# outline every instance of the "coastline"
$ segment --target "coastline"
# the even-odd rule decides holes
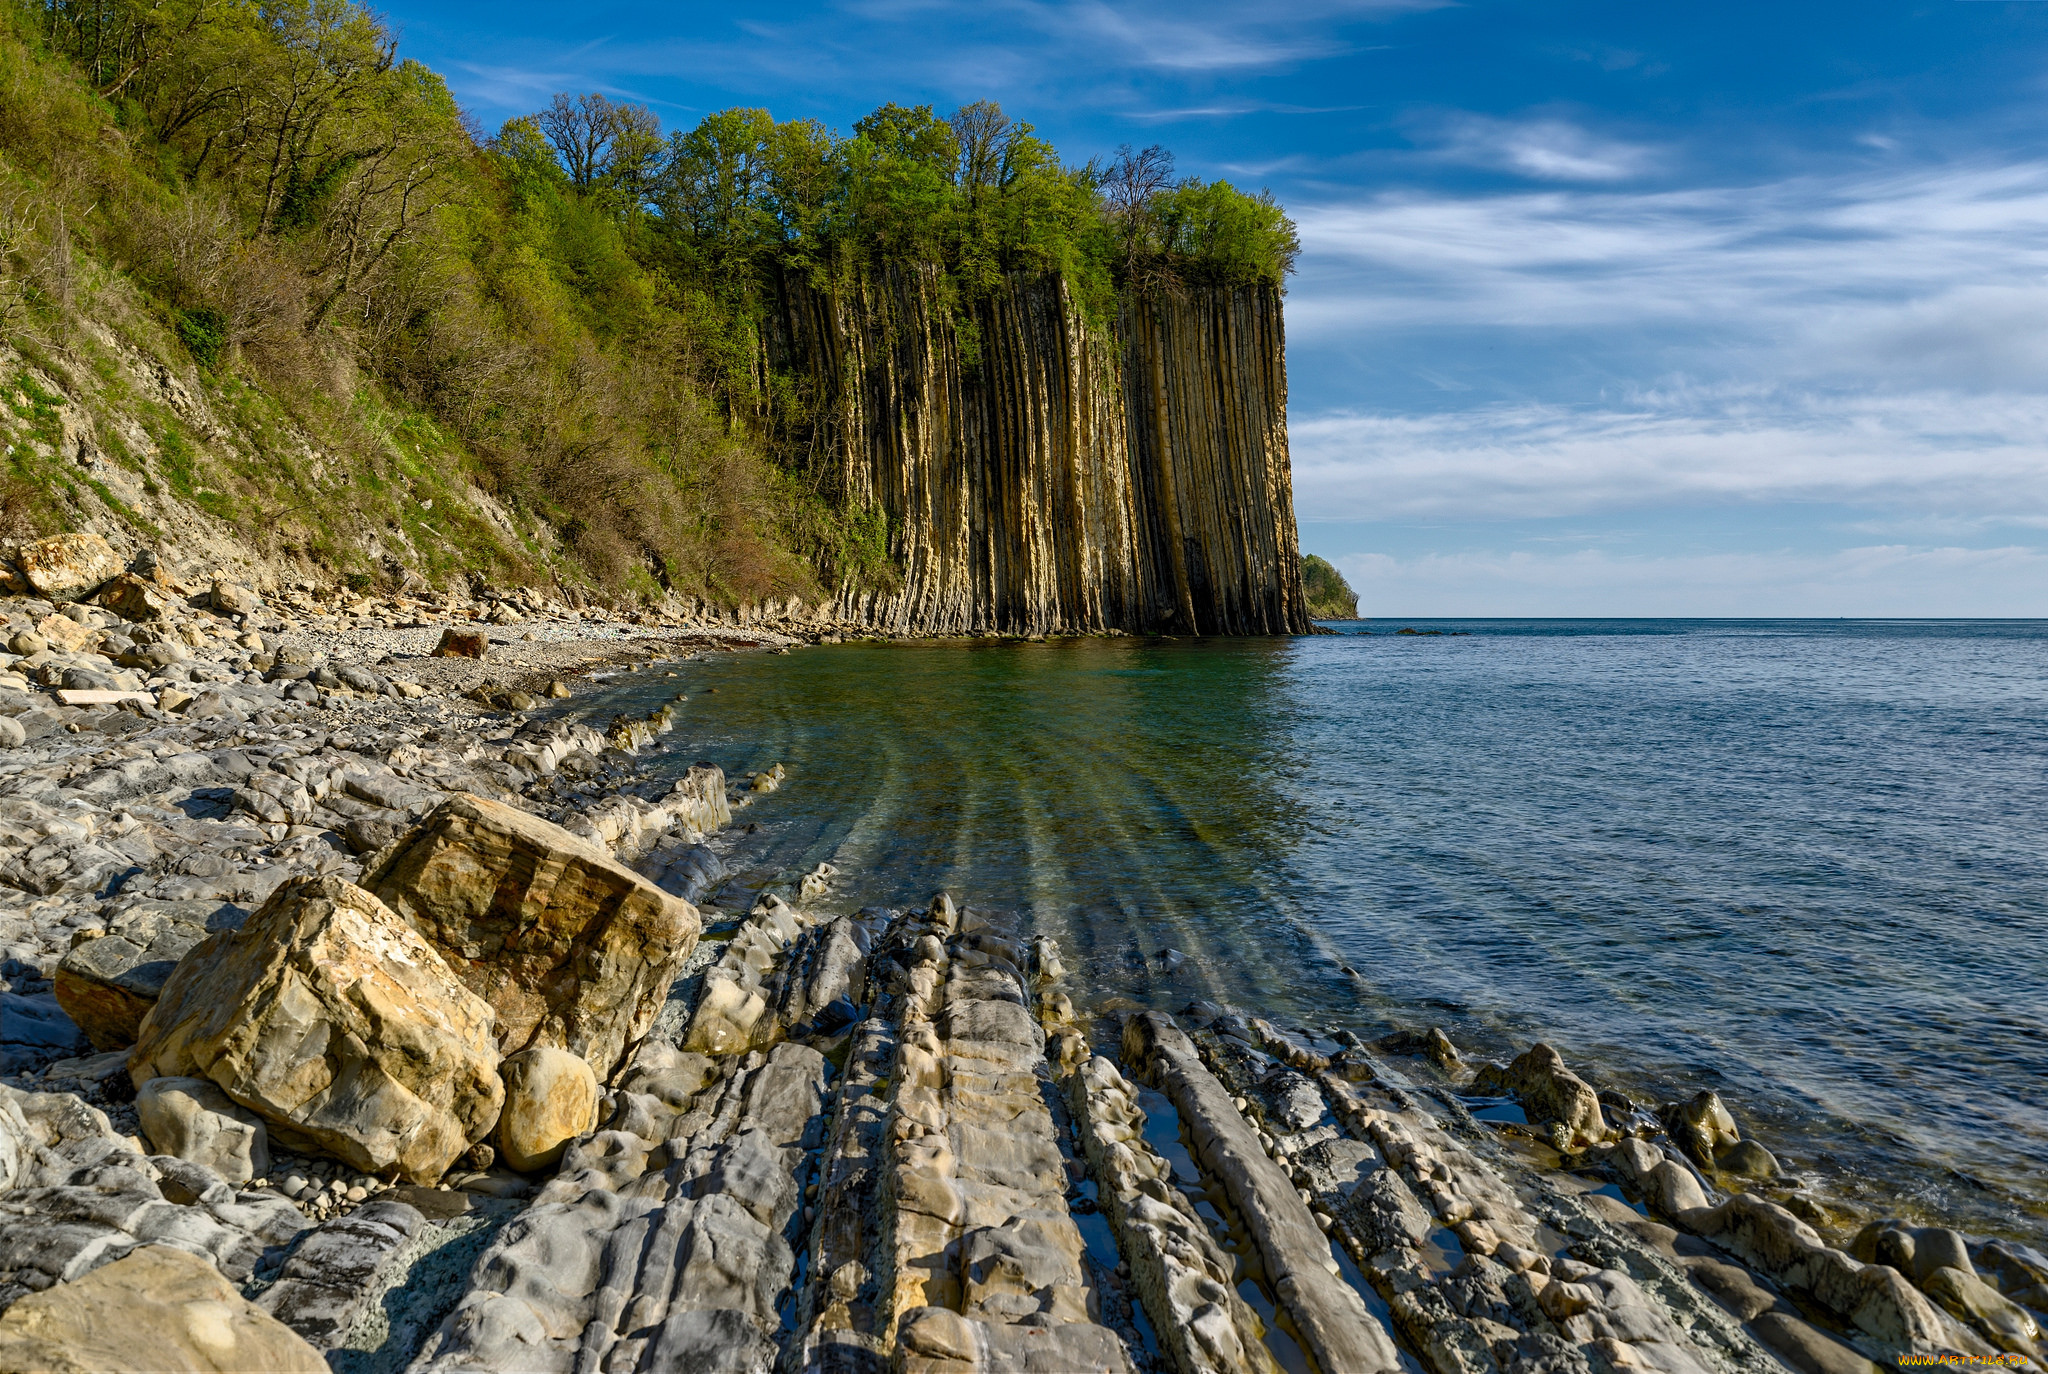
[[[515,1267],[536,1233],[511,1225],[533,1205],[567,1208],[569,1231],[600,1247],[618,1226],[615,1199],[675,1170],[686,1138],[707,1168],[664,1206],[721,1195],[749,1121],[779,1150],[797,1195],[754,1198],[754,1223],[789,1233],[790,1265],[765,1309],[691,1306],[679,1281],[661,1295],[674,1336],[632,1336],[648,1359],[707,1335],[677,1313],[753,1310],[755,1336],[718,1327],[746,1360],[831,1368],[828,1346],[933,1368],[1016,1367],[1020,1325],[1091,1366],[1262,1368],[1276,1330],[1327,1367],[1395,1367],[1390,1331],[1430,1368],[1769,1368],[1853,1369],[1913,1352],[1998,1357],[1997,1333],[2027,1341],[2010,1297],[2048,1282],[2025,1257],[1917,1228],[1823,1237],[1734,1171],[1765,1167],[1724,1112],[1697,1101],[1675,1118],[1605,1095],[1535,1050],[1483,1079],[1498,1108],[1475,1120],[1453,1047],[1439,1035],[1364,1046],[1214,1006],[1082,1026],[1068,999],[1057,949],[936,900],[927,911],[834,912],[828,871],[759,895],[745,914],[716,911],[719,810],[747,807],[782,780],[703,781],[687,796],[643,766],[673,716],[601,730],[540,707],[549,686],[707,652],[794,646],[796,625],[632,624],[491,605],[354,602],[345,621],[290,598],[229,616],[186,607],[139,626],[97,611],[100,649],[17,656],[12,720],[23,729],[0,777],[8,872],[27,886],[1,937],[9,1024],[43,1036],[8,1048],[42,1057],[31,1079],[7,1065],[8,1088],[105,1112],[47,1150],[138,1135],[125,1052],[61,1044],[53,965],[113,937],[141,954],[110,985],[182,940],[246,918],[293,876],[360,879],[387,845],[459,792],[500,801],[563,824],[704,910],[705,931],[647,1039],[607,1082],[603,1120],[548,1171],[464,1167],[430,1187],[320,1166],[310,1154],[275,1152],[265,1187],[242,1187],[231,1204],[259,1214],[243,1296],[260,1301],[281,1282],[278,1267],[376,1205],[420,1216],[375,1253],[326,1332],[395,1367],[502,1367],[507,1354],[470,1277]],[[975,1229],[911,1202],[921,1185],[971,1203],[997,1164],[1025,1198],[982,1228],[1011,1267],[979,1293],[901,1285]],[[447,1303],[366,1352],[365,1303],[400,1289]],[[950,1086],[966,1061],[995,1063],[1017,1080],[986,1101]],[[194,1212],[215,1186],[159,1165],[161,1202]],[[427,656],[451,624],[491,636],[483,660]],[[135,691],[152,699],[66,705],[56,693]],[[895,1216],[881,1235],[849,1234],[833,1217]],[[536,697],[526,713],[498,711],[464,694]],[[62,613],[17,599],[18,634]],[[906,1073],[915,1051],[948,1066],[922,1087]],[[571,1303],[584,1334],[601,1318],[595,1290]],[[64,686],[66,672],[106,675],[112,686]],[[196,637],[146,629],[163,621],[205,628]],[[964,1158],[959,1140],[989,1148],[995,1162]],[[1117,1249],[1090,1248],[1100,1218]]]

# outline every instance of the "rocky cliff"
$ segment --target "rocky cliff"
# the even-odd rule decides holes
[[[785,277],[769,332],[774,364],[805,378],[822,405],[814,443],[847,499],[882,511],[901,583],[891,589],[841,592],[842,614],[893,633],[1065,633],[1102,631],[1252,634],[1308,633],[1291,494],[1280,293],[1266,286],[1157,288],[1123,295],[1113,323],[1091,323],[1061,277],[1017,277],[956,315],[936,269],[891,268],[843,289],[825,290]]]

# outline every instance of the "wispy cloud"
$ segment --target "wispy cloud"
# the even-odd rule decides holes
[[[1828,502],[1906,516],[2033,530],[2048,513],[2048,162],[2024,162],[1666,192],[1557,191],[1477,196],[1389,193],[1303,211],[1307,285],[1290,296],[1290,333],[1328,347],[1411,348],[1410,376],[1439,389],[1451,345],[1417,343],[1448,334],[1509,346],[1609,349],[1602,394],[1528,402],[1493,400],[1452,411],[1345,409],[1298,415],[1292,428],[1302,509],[1323,518],[1531,518],[1706,503]]]
[[[1803,391],[1725,392],[1677,390],[1639,395],[1628,408],[1496,405],[1438,415],[1335,413],[1299,418],[1291,426],[1296,488],[1305,518],[1350,521],[1412,518],[1529,519],[1678,505],[1801,502],[1913,508],[1924,512],[1996,512],[2005,521],[2048,517],[2048,397],[1982,397],[1929,391],[1901,396],[1851,396]]]
[[[1802,178],[1761,184],[1636,193],[1555,190],[1486,196],[1394,191],[1295,208],[1305,247],[1303,282],[1290,301],[1290,322],[1297,331],[1396,324],[1574,327],[1679,323],[1740,332],[1825,329],[1860,311],[1921,308],[1944,293],[2040,287],[2048,278],[2048,161]]]
[[[1656,151],[1649,146],[1601,135],[1564,118],[1544,117],[1515,120],[1461,112],[1418,121],[1417,141],[1443,160],[1503,171],[1527,178],[1550,182],[1612,182],[1640,176],[1656,167]]]
[[[1339,566],[1360,596],[1361,613],[1370,616],[1668,616],[2037,617],[2048,612],[2048,552],[2026,547],[1977,548],[1891,544],[1859,547],[1819,554],[1790,551],[1630,557],[1592,548],[1568,553],[1501,552],[1441,553],[1406,559],[1370,554],[1339,558]]]

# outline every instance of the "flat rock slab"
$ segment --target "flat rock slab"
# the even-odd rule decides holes
[[[279,1321],[247,1300],[207,1260],[165,1246],[145,1246],[75,1281],[20,1300],[0,1318],[0,1369],[45,1371],[49,1374],[104,1374],[108,1371],[266,1371],[272,1374],[328,1374],[329,1365],[317,1350]]]
[[[1269,1281],[1311,1356],[1323,1370],[1393,1372],[1401,1368],[1397,1348],[1367,1310],[1360,1295],[1337,1276],[1329,1244],[1290,1179],[1270,1158],[1220,1082],[1204,1067],[1197,1049],[1169,1016],[1142,1012],[1125,1022],[1124,1054],[1175,1103],[1204,1170],[1219,1182],[1251,1234]]]
[[[77,707],[88,706],[109,706],[130,702],[154,706],[157,699],[148,692],[107,689],[80,688],[76,689],[59,689],[54,694],[60,704]]]

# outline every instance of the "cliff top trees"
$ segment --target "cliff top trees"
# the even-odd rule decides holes
[[[856,122],[851,136],[839,136],[808,120],[778,123],[763,109],[732,109],[709,115],[691,131],[672,133],[658,169],[648,162],[646,197],[682,258],[720,277],[769,263],[825,274],[872,260],[940,262],[968,292],[992,286],[1008,270],[1057,271],[1088,282],[1284,283],[1298,249],[1292,224],[1268,195],[1247,195],[1228,183],[1172,178],[1172,156],[1161,148],[1123,149],[1106,165],[1064,166],[1054,149],[993,102],[981,100],[942,118],[929,106],[884,105]],[[595,179],[591,137],[556,137],[564,170],[579,187]],[[580,130],[592,122],[578,103],[558,96],[548,118]]]

